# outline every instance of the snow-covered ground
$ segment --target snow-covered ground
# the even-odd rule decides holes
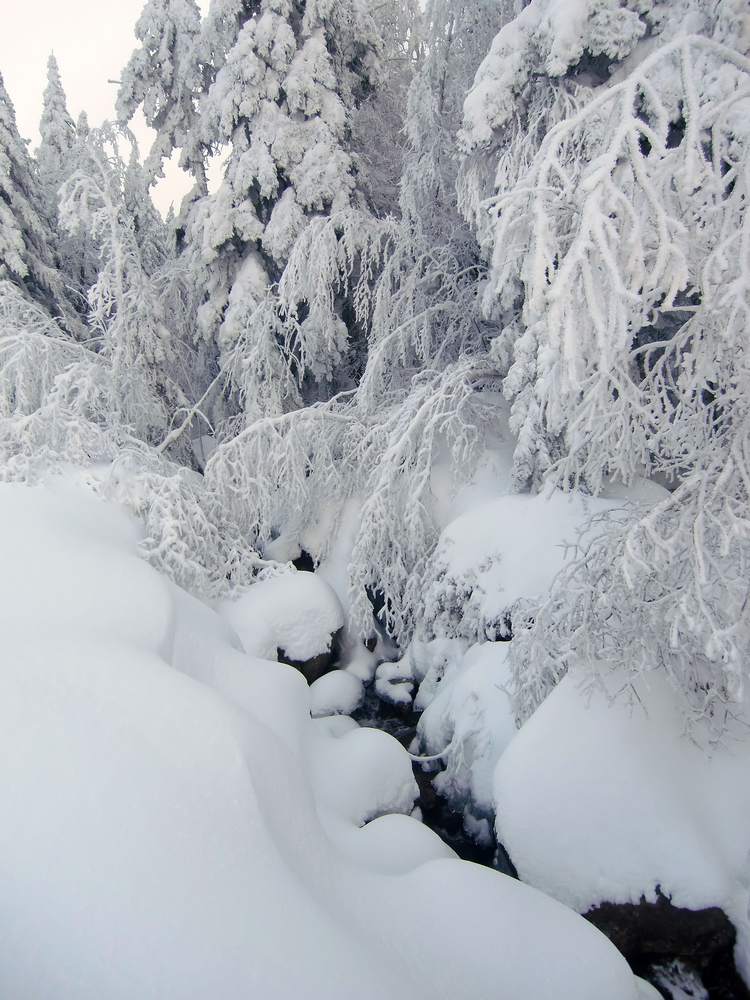
[[[409,816],[417,792],[408,759],[398,744],[384,733],[361,729],[344,717],[311,719],[309,688],[297,670],[243,652],[237,635],[221,617],[168,582],[136,556],[139,527],[127,514],[76,485],[61,481],[45,488],[0,485],[0,621],[4,638],[0,682],[0,952],[0,995],[18,1000],[142,1000],[321,997],[462,998],[636,1000],[640,989],[621,957],[595,929],[559,902],[502,875],[455,859],[435,835]]]

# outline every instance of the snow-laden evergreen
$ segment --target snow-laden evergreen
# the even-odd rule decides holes
[[[201,19],[198,5],[192,0],[151,0],[145,6],[135,28],[136,37],[141,44],[134,52],[122,74],[117,102],[118,115],[123,122],[129,122],[138,106],[142,107],[147,124],[156,132],[155,140],[143,167],[151,179],[162,176],[164,159],[169,159],[175,149],[180,149],[179,165],[193,175],[201,190],[205,190],[205,151],[200,139],[197,106],[203,79],[199,45]]]
[[[204,103],[203,118],[206,137],[219,147],[229,143],[231,150],[219,190],[210,198],[198,224],[203,261],[211,265],[212,275],[227,274],[223,289],[214,289],[203,320],[205,330],[211,331],[212,315],[222,318],[221,301],[230,300],[228,315],[223,318],[222,337],[230,341],[236,337],[231,304],[233,281],[246,262],[245,253],[267,272],[267,283],[279,275],[309,215],[348,207],[355,188],[351,162],[344,145],[348,107],[367,79],[356,80],[350,67],[355,58],[366,67],[373,61],[367,54],[367,27],[361,16],[349,26],[358,8],[334,3],[330,12],[317,14],[310,4],[303,14],[292,5],[263,4],[256,16],[247,16],[217,73]],[[334,43],[343,62],[337,66],[332,49]],[[362,52],[346,52],[355,46]]]
[[[69,175],[73,153],[76,143],[76,128],[68,110],[57,61],[52,53],[48,61],[47,85],[43,97],[43,106],[39,129],[40,135],[40,143],[35,155],[40,183],[44,192],[48,215],[54,219],[57,213],[59,188]]]
[[[47,214],[44,189],[41,184],[37,167],[18,132],[14,108],[0,74],[0,279],[10,280],[64,321],[71,333],[80,329],[68,293],[58,268],[53,221]]]

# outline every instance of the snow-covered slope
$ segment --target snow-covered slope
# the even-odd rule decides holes
[[[472,998],[556,1000],[563,994],[582,1000],[635,1000],[638,988],[624,961],[595,929],[556,901],[501,875],[451,858],[448,849],[416,821],[393,810],[409,811],[415,792],[406,756],[387,735],[358,729],[347,719],[311,720],[309,687],[294,669],[243,655],[229,628],[215,614],[168,583],[135,556],[138,530],[128,516],[77,487],[29,488],[1,485],[0,522],[3,652],[0,687],[0,995],[18,1000],[164,1000],[253,998]]]

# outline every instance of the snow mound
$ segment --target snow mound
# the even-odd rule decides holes
[[[313,718],[339,714],[350,715],[359,707],[364,699],[364,686],[362,680],[350,673],[342,670],[335,670],[315,681],[310,688],[310,707]]]
[[[356,826],[363,826],[372,819],[390,813],[410,814],[419,793],[409,758],[395,738],[384,732],[367,728],[356,728],[342,735],[336,740],[322,740],[312,747],[310,774],[317,801],[322,808]]]
[[[369,818],[390,810],[408,811],[416,795],[410,764],[400,745],[383,733],[361,729],[344,717],[312,721],[305,679],[291,667],[243,655],[228,624],[135,557],[138,531],[127,514],[78,491],[0,486],[0,525],[2,529],[3,658],[0,673],[0,858],[0,996],[76,1000],[287,999],[294,996],[340,1000],[432,1000],[438,996],[557,1000],[562,989],[579,1000],[637,1000],[637,986],[624,960],[597,930],[556,901],[487,869],[456,861],[434,835],[406,815],[386,815],[360,827]]]
[[[411,706],[413,699],[414,680],[409,667],[401,660],[396,662],[386,661],[377,666],[375,674],[375,689],[378,696],[383,702],[404,706]]]
[[[168,583],[150,570],[134,549],[140,536],[137,524],[93,494],[76,489],[60,479],[50,489],[3,483],[0,534],[3,570],[0,574],[0,633],[5,639],[36,634],[42,623],[46,632],[76,636],[83,630],[94,631],[111,639],[122,638],[145,648],[158,648],[168,639],[171,611]]]
[[[372,870],[389,875],[405,874],[428,860],[457,859],[455,852],[442,841],[432,830],[410,816],[395,813],[380,816],[356,830],[346,829],[329,822],[329,829],[336,838],[337,845],[348,857]]]
[[[332,637],[344,624],[343,609],[333,590],[315,574],[306,572],[291,572],[257,582],[237,599],[221,602],[217,610],[235,630],[247,654],[275,661],[278,649],[283,650],[287,658],[296,661],[306,661],[331,650]]]
[[[471,641],[492,640],[507,633],[506,617],[520,599],[532,600],[545,594],[566,559],[566,545],[576,542],[578,532],[591,516],[613,507],[614,501],[591,498],[579,493],[566,494],[555,490],[551,495],[506,495],[478,506],[459,517],[446,527],[431,558],[425,581],[423,630],[428,637],[459,636]]]
[[[750,711],[732,724],[726,745],[709,753],[686,737],[675,693],[656,672],[634,681],[634,704],[623,698],[610,700],[626,687],[626,678],[613,674],[607,690],[585,695],[579,687],[580,674],[567,675],[523,727],[498,762],[495,777],[498,838],[507,849],[522,878],[582,913],[602,901],[624,902],[655,901],[657,884],[676,906],[693,909],[719,905],[739,928],[739,967],[750,972],[747,871],[750,852],[750,743],[746,737]]]

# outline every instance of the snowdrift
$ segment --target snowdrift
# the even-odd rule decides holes
[[[209,609],[175,588],[136,557],[138,529],[128,515],[62,482],[53,489],[0,485],[2,668],[0,672],[0,995],[20,1000],[140,1000],[320,997],[465,998],[556,1000],[563,994],[582,1000],[635,1000],[639,988],[622,958],[596,930],[558,902],[499,874],[454,859],[437,838],[408,815],[416,793],[407,757],[390,736],[360,729],[345,718],[311,720],[309,687],[293,668],[245,655],[230,627]]]

